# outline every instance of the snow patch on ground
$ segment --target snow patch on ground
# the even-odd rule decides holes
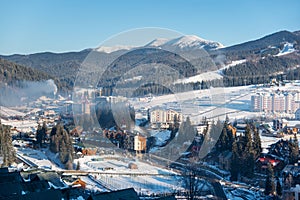
[[[50,150],[42,151],[29,148],[17,148],[17,153],[25,159],[35,164],[40,168],[48,170],[61,170],[61,168],[56,165],[49,160],[56,160],[55,155],[53,154],[50,155],[51,157],[48,156],[46,151],[48,151]]]
[[[187,78],[177,80],[175,83],[193,83],[197,82],[213,80],[217,79],[221,79],[222,77],[222,75],[221,75],[215,71],[210,71],[212,72],[207,72],[200,74]]]
[[[212,80],[221,79],[223,78],[223,70],[235,66],[239,64],[241,64],[247,61],[246,59],[244,59],[240,60],[232,61],[230,64],[226,65],[218,70],[206,72],[200,74],[187,78],[177,80],[175,83],[192,83],[204,81],[208,81]]]
[[[125,82],[129,82],[142,80],[143,76],[134,76],[136,77],[129,78],[124,80]]]
[[[283,49],[275,56],[281,56],[292,53],[295,51],[294,46],[292,43],[285,43]]]
[[[245,59],[241,59],[243,60],[237,60],[233,61],[229,64],[226,65],[218,70],[219,73],[222,74],[222,71],[225,69],[227,69],[231,67],[235,66],[239,64],[245,63],[247,60]]]
[[[163,146],[167,141],[170,137],[171,135],[171,131],[169,130],[151,130],[150,132],[151,136],[155,137],[156,138],[156,142],[155,145],[158,146]]]

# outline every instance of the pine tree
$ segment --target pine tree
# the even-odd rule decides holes
[[[42,136],[41,127],[39,123],[37,128],[36,135],[36,140],[37,148],[40,148],[42,143]]]
[[[2,166],[8,166],[12,164],[15,160],[16,158],[16,154],[12,144],[12,136],[10,130],[10,126],[2,125],[0,120],[0,154],[3,158],[3,161]]]
[[[221,134],[216,145],[217,145],[217,150],[220,152],[222,152],[226,150],[229,150],[229,148],[228,144],[229,140],[226,127],[224,126],[222,130]]]
[[[275,187],[274,176],[274,172],[272,167],[271,164],[268,164],[268,168],[266,181],[265,186],[265,195],[271,195],[269,194],[273,195],[275,192]]]
[[[240,161],[239,157],[240,157],[239,155],[237,143],[238,142],[234,141],[232,147],[232,158],[230,170],[231,174],[231,180],[233,181],[237,181],[238,179],[238,177],[240,165],[239,161]]]
[[[249,124],[247,124],[245,134],[245,152],[246,154],[250,154],[253,150],[252,139],[251,129]]]
[[[242,166],[242,175],[246,176],[247,177],[252,177],[254,173],[255,158],[254,157],[253,145],[251,129],[249,124],[247,124],[247,125],[244,138],[245,146],[243,153],[243,155],[242,160],[244,164]]]
[[[66,145],[64,139],[62,139],[59,146],[59,156],[62,163],[66,163],[67,161],[67,156],[68,154]]]
[[[276,192],[278,196],[281,196],[282,194],[282,187],[279,179],[277,176],[276,185]]]
[[[70,136],[70,134],[64,129],[62,125],[58,123],[52,130],[51,133],[50,146],[50,150],[55,153],[59,153],[59,157],[61,162],[66,165],[66,169],[67,167],[68,169],[72,167],[73,157],[73,147],[72,142]]]
[[[45,143],[47,132],[47,125],[45,120],[43,123],[43,125],[41,129],[42,139],[42,143]]]
[[[255,155],[254,154],[255,158],[259,157],[262,151],[261,142],[260,136],[256,128],[254,128],[253,141],[253,148]]]
[[[293,164],[297,162],[298,161],[299,153],[299,149],[298,140],[296,134],[294,134],[294,139],[292,140],[291,138],[289,143],[290,153],[289,160],[290,164]]]

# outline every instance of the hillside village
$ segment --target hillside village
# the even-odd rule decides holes
[[[238,1],[234,0],[220,1],[191,0],[185,1],[51,1],[1,1],[0,24],[1,29],[0,46],[0,200],[300,200],[300,23],[300,0],[274,1]]]
[[[215,105],[209,105],[210,99],[202,92],[184,100],[179,110],[176,102],[165,102],[164,96],[149,96],[149,98],[132,98],[128,104],[125,98],[96,96],[94,99],[87,89],[75,98],[57,96],[53,98],[44,96],[26,105],[10,108],[1,106],[1,134],[12,137],[10,150],[1,150],[1,162],[3,167],[1,182],[10,192],[0,198],[18,198],[24,194],[30,198],[42,194],[48,194],[51,199],[67,198],[74,199],[96,199],[109,193],[116,195],[130,195],[137,199],[176,198],[193,195],[208,199],[237,197],[262,198],[269,195],[277,196],[286,199],[293,199],[299,192],[298,172],[300,172],[298,136],[300,132],[299,110],[297,106],[299,101],[298,93],[295,94],[295,100],[286,100],[285,107],[286,115],[277,115],[284,112],[275,109],[276,101],[263,105],[263,109],[252,109],[256,103],[257,91],[275,91],[277,86],[246,86],[224,89],[227,96],[229,109],[223,112],[222,106],[217,107],[220,111],[214,109],[215,118],[210,114]],[[94,120],[92,114],[96,112],[98,119],[110,119],[111,114],[104,112],[103,107],[107,103],[124,105],[135,112],[129,121],[115,120],[106,127],[102,127],[103,122]],[[184,114],[185,106],[192,104],[205,107],[205,112],[195,113],[189,116]],[[199,177],[196,190],[192,191],[185,186],[186,178],[194,176]],[[287,83],[283,91],[299,91],[297,83]],[[213,143],[205,157],[200,157],[202,147]],[[96,110],[99,103],[103,106],[101,112]],[[242,107],[238,101],[247,103]],[[18,181],[19,187],[12,187]],[[122,119],[123,111],[118,114]],[[1,147],[6,142],[2,140]],[[134,120],[133,126],[130,121]],[[12,154],[4,153],[8,151]]]

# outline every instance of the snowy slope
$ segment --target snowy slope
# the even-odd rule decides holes
[[[211,80],[220,79],[222,78],[222,74],[221,76],[217,71],[210,71],[212,72],[207,72],[193,76],[188,78],[182,79],[177,80],[176,83],[194,83],[203,81],[207,81]]]
[[[167,130],[151,130],[150,132],[152,137],[153,135],[156,139],[156,141],[155,145],[158,146],[164,146],[162,145],[166,144],[167,140],[169,139],[171,135],[171,131]]]
[[[240,60],[232,61],[230,64],[226,65],[218,70],[216,71],[212,71],[203,73],[187,78],[183,79],[179,79],[176,83],[194,83],[204,81],[208,81],[218,79],[222,79],[223,77],[223,70],[243,63],[247,61],[246,59],[244,59]]]
[[[220,74],[224,69],[227,69],[231,67],[235,66],[239,64],[241,64],[247,61],[246,59],[243,59],[239,60],[235,60],[233,61],[229,64],[228,64],[221,68],[219,70]]]
[[[294,45],[290,43],[285,43],[283,49],[275,56],[280,56],[285,55],[291,53],[293,53],[295,51],[294,46]]]

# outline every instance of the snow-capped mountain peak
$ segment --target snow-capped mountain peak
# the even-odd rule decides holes
[[[147,44],[140,47],[155,47],[167,50],[179,51],[186,50],[195,50],[200,49],[211,50],[224,47],[221,43],[208,40],[206,40],[197,36],[193,35],[186,35],[176,38],[172,39],[160,38],[155,39]],[[136,48],[136,46],[130,46],[118,45],[116,46],[109,47],[103,46],[98,47],[100,48],[96,48],[96,51],[108,53],[110,53],[121,50],[130,50],[134,48]]]
[[[181,37],[173,39],[165,43],[164,46],[173,47],[175,47],[183,50],[190,49],[198,49],[202,48],[207,49],[214,49],[223,47],[223,45],[217,42],[206,40],[197,36],[193,35],[186,35]]]

